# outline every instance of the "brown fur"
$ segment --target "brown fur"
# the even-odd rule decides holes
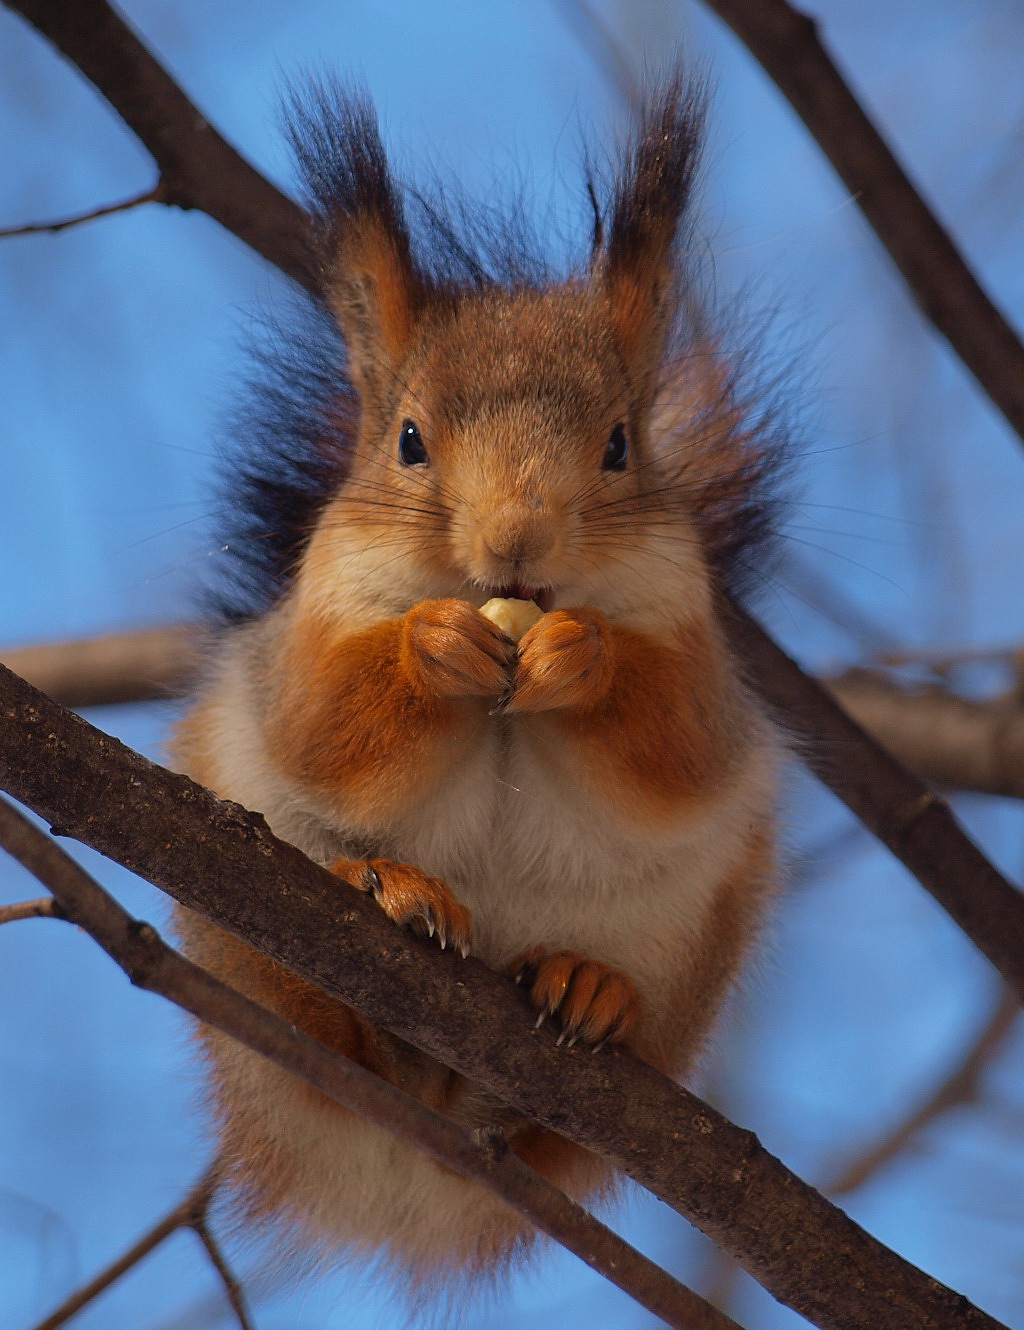
[[[263,621],[228,639],[204,696],[179,729],[177,754],[188,771],[226,796],[257,803],[277,830],[335,869],[341,890],[370,891],[391,918],[461,950],[469,946],[528,986],[536,1010],[570,1042],[621,1041],[673,1076],[691,1066],[756,929],[772,879],[772,733],[739,684],[714,617],[713,525],[748,502],[739,482],[727,493],[721,459],[739,475],[752,452],[724,370],[704,340],[668,358],[679,278],[676,254],[697,129],[677,83],[648,112],[619,181],[607,239],[586,274],[558,283],[451,282],[416,256],[369,112],[355,108],[313,131],[340,160],[334,175],[317,167],[320,240],[328,301],[344,338],[361,409],[345,480],[325,495],[288,592]],[[418,1277],[507,1257],[527,1231],[510,1210],[385,1138],[207,1031],[223,1156],[259,1216],[280,1215],[318,1241],[385,1248]],[[521,1157],[579,1198],[607,1186],[608,1167],[568,1141],[526,1122],[488,1095],[213,927],[182,912],[181,930],[190,954],[296,1025],[470,1127],[499,1126]],[[517,647],[478,611],[492,595],[535,598],[545,612]],[[425,455],[414,462],[401,452],[410,422]],[[700,508],[713,483],[717,517]],[[628,443],[621,458],[607,452],[615,438]]]

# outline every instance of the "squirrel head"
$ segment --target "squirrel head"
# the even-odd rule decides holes
[[[515,236],[499,236],[483,257],[441,212],[428,205],[429,235],[414,238],[369,105],[334,88],[321,89],[296,108],[289,128],[309,190],[323,301],[344,346],[345,367],[321,367],[315,413],[301,431],[305,447],[344,464],[320,467],[304,534],[293,550],[298,596],[329,614],[400,613],[424,597],[457,596],[480,604],[496,595],[536,600],[542,609],[585,603],[614,614],[671,600],[706,599],[714,556],[703,520],[748,503],[753,454],[713,339],[697,333],[682,266],[682,235],[700,137],[700,103],[678,76],[645,104],[603,209],[589,186],[596,223],[586,268],[558,282],[531,272],[514,256]],[[745,488],[725,495],[721,478],[742,476]]]

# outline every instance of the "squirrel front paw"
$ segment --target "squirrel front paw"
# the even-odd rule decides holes
[[[455,599],[422,601],[406,613],[402,640],[403,663],[422,689],[445,698],[501,697],[508,689],[516,647],[498,628],[467,602]]]
[[[463,957],[469,956],[472,925],[470,912],[459,903],[443,880],[430,877],[414,866],[385,859],[361,860],[337,860],[330,865],[330,871],[360,890],[371,894],[387,915],[394,921],[428,937],[436,937],[443,950],[449,945]]]
[[[604,615],[588,607],[547,612],[524,636],[520,643],[513,691],[504,709],[510,712],[532,712],[593,706],[603,698],[611,686],[612,666],[608,623]]]
[[[518,984],[528,988],[533,1006],[539,1009],[538,1028],[548,1016],[556,1016],[563,1027],[557,1043],[567,1042],[570,1047],[579,1040],[595,1045],[594,1051],[608,1042],[620,1042],[632,1032],[640,1015],[640,998],[630,977],[602,962],[588,959],[571,950],[548,952],[542,947],[535,947],[508,968]]]

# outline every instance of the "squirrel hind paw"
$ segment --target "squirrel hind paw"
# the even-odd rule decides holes
[[[569,950],[547,952],[542,948],[533,948],[508,968],[516,981],[529,989],[531,1002],[539,1012],[536,1023],[538,1029],[549,1016],[556,1017],[562,1026],[557,1043],[570,1047],[579,1041],[594,1045],[595,1051],[606,1043],[623,1041],[634,1030],[640,1015],[640,999],[632,980],[623,972]]]
[[[331,871],[359,890],[369,893],[392,920],[426,937],[436,938],[442,949],[450,949],[465,958],[470,952],[472,921],[470,912],[458,902],[448,886],[441,880],[427,875],[414,866],[383,859],[369,860],[338,860],[330,866]]]

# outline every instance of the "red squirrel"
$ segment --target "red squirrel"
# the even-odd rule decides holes
[[[745,405],[686,276],[684,218],[700,141],[700,102],[677,77],[645,103],[604,204],[589,184],[595,222],[589,257],[558,280],[515,233],[402,193],[391,175],[372,110],[361,98],[322,89],[293,115],[292,135],[307,187],[322,288],[314,339],[283,349],[249,421],[267,447],[233,474],[249,513],[249,550],[268,603],[225,630],[213,651],[205,684],[176,732],[177,763],[214,791],[264,813],[274,831],[338,874],[338,892],[369,891],[390,917],[517,979],[567,1044],[619,1041],[672,1077],[691,1069],[766,908],[775,878],[774,793],[781,749],[771,724],[743,685],[723,634],[717,599],[761,548],[776,441]],[[320,1249],[382,1253],[419,1279],[493,1268],[528,1240],[525,1222],[500,1202],[215,1031],[203,1030],[222,1168],[247,1210]],[[608,1188],[607,1163],[536,1125],[200,917],[179,910],[179,929],[191,957],[325,1043],[462,1123],[501,1128],[517,1154],[577,1199]],[[533,602],[535,622],[517,642],[479,611],[492,598]]]

